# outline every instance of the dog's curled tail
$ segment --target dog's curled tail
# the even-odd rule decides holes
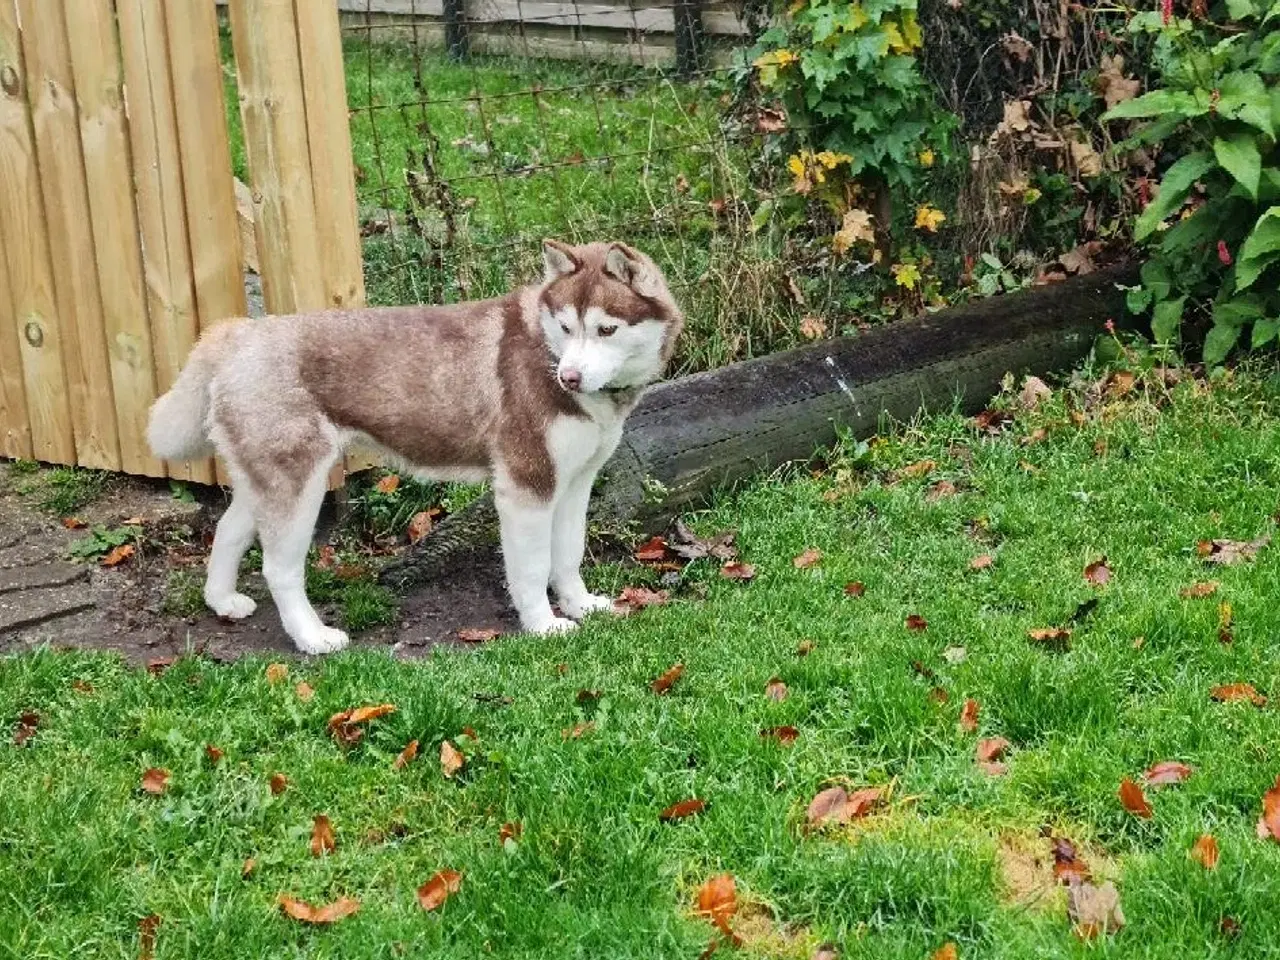
[[[180,460],[209,456],[214,452],[208,433],[208,418],[210,406],[210,383],[214,374],[219,353],[220,329],[201,338],[190,354],[186,363],[170,390],[156,400],[150,411],[147,432],[148,444],[157,459]]]

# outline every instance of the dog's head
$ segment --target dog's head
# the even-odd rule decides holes
[[[658,379],[673,353],[684,320],[658,267],[644,254],[622,243],[596,243],[574,247],[550,239],[544,242],[544,280],[539,299],[539,314],[546,341],[556,360],[560,385],[571,392],[592,393],[603,389],[639,387]]]

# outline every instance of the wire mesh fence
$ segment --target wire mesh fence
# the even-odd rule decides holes
[[[750,341],[780,321],[770,307],[778,279],[768,276],[769,241],[752,230],[746,204],[750,138],[722,122],[731,91],[730,52],[746,38],[748,13],[728,8],[696,9],[683,3],[487,1],[461,12],[438,0],[342,0],[348,94],[368,289],[374,303],[443,302],[495,295],[537,275],[544,236],[575,241],[619,238],[642,248],[663,265],[697,332],[681,361],[685,369],[709,366],[750,352]]]

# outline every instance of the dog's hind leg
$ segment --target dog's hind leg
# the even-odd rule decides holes
[[[256,605],[253,599],[237,591],[237,580],[240,563],[253,541],[255,534],[255,523],[248,495],[243,493],[233,494],[232,501],[217,524],[216,533],[208,561],[206,581],[203,594],[206,603],[218,616],[234,619],[246,618],[254,612]]]

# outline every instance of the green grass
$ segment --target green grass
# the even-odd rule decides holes
[[[107,490],[113,475],[109,472],[76,467],[56,467],[44,468],[31,461],[15,461],[9,465],[9,473],[14,481],[14,488],[19,494],[32,500],[45,513],[58,518],[69,517],[98,498]]]
[[[695,524],[706,532],[733,526],[757,580],[730,584],[703,562],[689,567],[672,606],[590,624],[570,638],[515,637],[409,664],[372,651],[292,664],[289,682],[269,685],[261,659],[225,665],[192,658],[155,677],[103,655],[39,652],[2,661],[0,703],[10,725],[24,709],[41,712],[40,731],[26,748],[0,747],[0,950],[25,958],[136,957],[139,917],[161,916],[155,956],[692,958],[709,942],[710,926],[690,914],[695,890],[712,872],[731,871],[756,916],[741,956],[807,957],[819,939],[839,940],[843,957],[921,959],[951,938],[964,958],[1267,957],[1280,939],[1280,846],[1254,836],[1261,796],[1280,772],[1280,711],[1209,701],[1211,686],[1238,681],[1279,692],[1280,547],[1266,547],[1252,564],[1213,569],[1195,555],[1202,538],[1250,539],[1272,529],[1280,484],[1280,398],[1256,377],[1110,404],[1077,429],[1057,399],[998,439],[980,438],[958,417],[935,417],[873,445],[866,468],[836,459],[822,477],[795,470],[726,495]],[[1057,898],[1040,907],[1012,902],[1001,868],[1001,848],[1014,843],[1046,854],[1045,825],[1084,845],[1093,867],[1117,881],[1129,926],[1099,950],[1076,941]],[[811,835],[800,829],[808,800],[832,778],[895,786],[890,807],[845,833]],[[1196,768],[1187,783],[1150,794],[1156,815],[1146,822],[1126,813],[1115,798],[1120,779],[1172,758]],[[974,737],[956,729],[966,697],[981,702],[980,734],[1012,740],[1009,776],[991,780],[974,768]],[[318,903],[349,894],[362,910],[330,929],[303,928],[276,909],[280,891]],[[398,706],[346,754],[325,734],[333,712],[382,701]],[[433,916],[419,909],[414,889],[446,866],[464,872],[461,891]],[[1090,598],[1099,604],[1076,625],[1069,653],[1051,653],[1027,641],[1027,629],[1064,623]],[[443,779],[436,753],[468,726],[479,736],[459,777]],[[337,853],[314,860],[307,849],[312,817],[323,812],[336,826]],[[1186,856],[1201,832],[1217,836],[1223,859],[1211,874]],[[664,826],[658,811],[691,795],[711,803],[699,818]],[[173,771],[168,794],[148,797],[137,786],[152,765]],[[890,470],[928,458],[939,464],[932,476],[889,483]],[[648,683],[677,661],[687,668],[668,696],[654,696]],[[1115,576],[1104,589],[1088,585],[1081,570],[1104,554]],[[802,731],[790,749],[760,738],[758,730],[787,723]],[[614,565],[590,573],[609,590],[639,577]],[[1181,599],[1180,588],[1210,578],[1222,584],[1213,598]],[[1232,604],[1234,644],[1218,643],[1219,601]],[[411,738],[423,744],[418,760],[396,772],[391,762]],[[817,568],[797,571],[790,559],[809,546],[824,552]],[[497,830],[507,820],[523,823],[523,837],[504,851]],[[940,478],[957,484],[959,494],[930,503],[924,494]],[[791,690],[780,704],[762,693],[775,674]],[[560,731],[590,718],[596,729],[571,741]],[[292,786],[274,797],[266,781],[280,770]],[[1223,915],[1241,924],[1234,943],[1218,932]],[[1049,439],[1025,446],[1017,441],[1044,424]],[[989,571],[968,568],[981,552],[996,556]],[[912,612],[929,621],[923,633],[903,627]],[[314,701],[294,694],[299,679],[316,688]],[[226,751],[216,767],[205,758],[206,743]],[[843,594],[851,580],[867,585],[860,600]],[[601,690],[599,702],[578,703],[580,689]],[[952,645],[967,649],[962,663],[942,657]],[[948,691],[945,705],[929,699],[934,684]]]

